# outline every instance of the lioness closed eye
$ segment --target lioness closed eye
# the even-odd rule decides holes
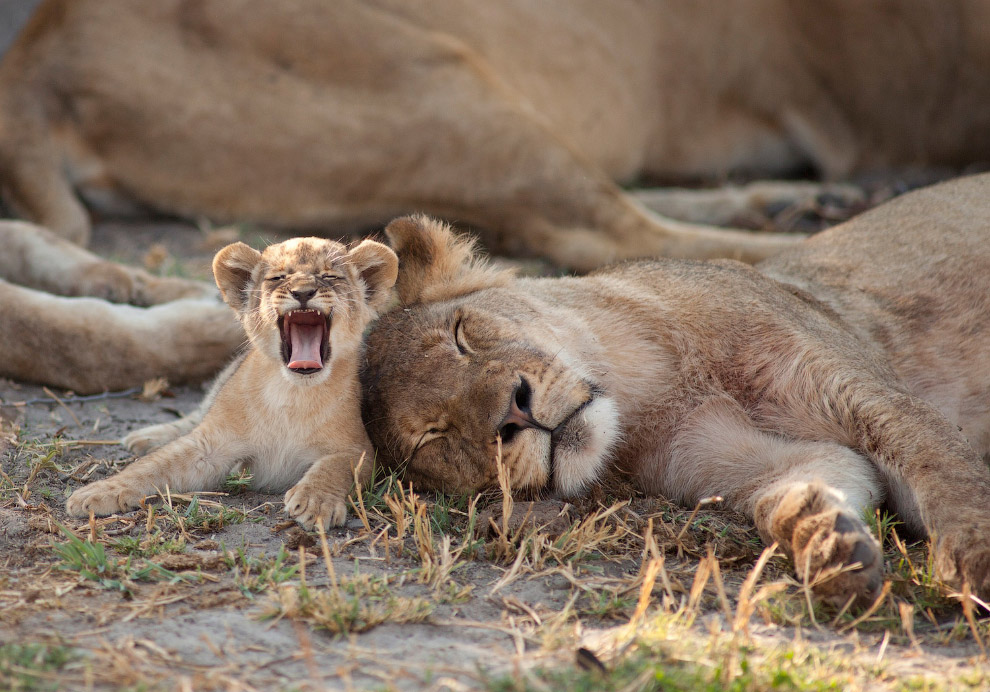
[[[935,537],[935,562],[942,577],[990,597],[990,476],[983,460],[990,451],[990,176],[981,176],[911,193],[752,268],[736,262],[653,261],[618,265],[581,278],[517,279],[489,267],[445,227],[422,217],[397,220],[386,229],[403,265],[397,284],[401,307],[382,316],[367,337],[363,411],[380,462],[403,469],[415,485],[464,492],[496,484],[496,438],[514,488],[545,489],[564,496],[580,493],[611,467],[635,480],[642,489],[691,505],[712,494],[751,517],[766,542],[778,542],[821,597],[836,602],[874,597],[882,582],[882,553],[861,517],[885,502],[912,529]]]
[[[324,526],[341,524],[346,514],[345,497],[353,484],[356,464],[365,456],[359,471],[361,483],[370,478],[373,455],[360,418],[357,359],[363,331],[386,301],[397,274],[397,256],[386,246],[367,239],[349,251],[342,244],[318,238],[298,238],[268,247],[262,254],[240,242],[222,249],[214,259],[213,271],[224,300],[235,310],[250,340],[250,348],[223,372],[197,413],[176,423],[156,426],[129,435],[124,444],[139,452],[162,445],[115,476],[78,489],[67,500],[67,511],[74,516],[101,515],[136,508],[146,496],[167,487],[178,492],[214,488],[240,463],[251,470],[256,488],[283,489],[295,483],[285,496],[287,512],[309,529],[322,519]]]

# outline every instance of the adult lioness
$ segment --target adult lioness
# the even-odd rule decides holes
[[[580,271],[622,258],[653,256],[762,258],[795,239],[688,227],[649,213],[614,183],[645,175],[667,178],[719,177],[738,169],[765,176],[813,168],[833,177],[868,168],[920,164],[957,166],[990,158],[990,154],[990,3],[968,0],[938,2],[738,0],[730,3],[669,0],[504,0],[492,3],[323,0],[50,0],[44,3],[0,65],[0,181],[14,209],[78,242],[86,239],[89,223],[75,189],[96,204],[126,197],[172,213],[317,228],[381,222],[403,212],[427,211],[493,230],[509,252],[533,252]]]
[[[268,247],[261,253],[240,242],[220,250],[213,263],[215,278],[226,302],[235,310],[251,342],[251,348],[222,374],[197,414],[179,423],[154,426],[128,438],[131,446],[165,444],[112,477],[75,490],[66,503],[67,512],[76,516],[101,515],[137,508],[145,496],[168,488],[178,492],[214,488],[236,465],[247,463],[259,488],[289,489],[284,499],[288,513],[306,528],[341,524],[346,516],[346,496],[356,477],[370,479],[373,453],[360,419],[357,359],[363,331],[389,296],[397,272],[397,256],[384,245],[367,239],[350,250],[339,243],[317,238],[299,238]]]
[[[981,459],[990,448],[990,176],[980,175],[912,193],[804,242],[803,246],[754,267],[734,262],[655,261],[623,264],[581,278],[517,279],[490,268],[444,226],[421,217],[393,221],[387,230],[400,259],[400,306],[380,319],[366,343],[364,418],[381,460],[401,468],[416,485],[468,492],[496,483],[496,437],[515,488],[545,488],[565,496],[580,493],[612,466],[628,474],[644,489],[692,505],[705,496],[722,495],[728,505],[751,516],[765,541],[778,541],[793,558],[798,575],[811,581],[828,567],[849,567],[815,589],[833,601],[872,596],[882,581],[881,554],[860,517],[885,501],[911,527],[936,537],[937,568],[944,579],[970,582],[983,597],[990,595],[990,474]]]

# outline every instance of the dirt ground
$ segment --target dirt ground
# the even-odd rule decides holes
[[[990,633],[990,620],[931,578],[925,545],[899,539],[878,522],[888,555],[888,590],[872,611],[849,614],[811,605],[785,558],[775,555],[755,569],[764,548],[746,519],[711,505],[693,511],[613,487],[576,506],[548,503],[507,505],[495,494],[476,499],[414,495],[393,479],[382,479],[359,500],[345,527],[327,532],[326,543],[286,521],[280,497],[243,490],[243,479],[231,479],[223,494],[169,496],[150,502],[147,509],[89,522],[67,518],[63,502],[72,489],[118,470],[133,457],[115,441],[138,427],[171,420],[195,407],[203,389],[150,383],[144,390],[84,398],[27,384],[0,382],[0,689],[104,690],[483,689],[988,689],[990,673],[982,648]],[[259,245],[279,238],[252,228],[200,228],[181,221],[97,223],[94,248],[104,256],[173,274],[207,279],[212,251],[235,238]],[[825,206],[833,221],[854,210]]]

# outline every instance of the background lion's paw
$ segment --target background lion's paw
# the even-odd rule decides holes
[[[80,268],[71,285],[70,292],[76,295],[96,297],[115,303],[134,303],[136,296],[136,287],[130,272],[126,267],[110,262],[95,262]]]
[[[156,277],[142,272],[135,277],[136,292],[142,302],[147,305],[156,305],[187,298],[207,298],[217,296],[216,287],[211,283],[174,277]]]
[[[100,481],[80,488],[73,492],[66,502],[66,510],[70,515],[83,518],[88,517],[91,512],[98,516],[102,516],[134,509],[140,506],[145,496],[143,492],[122,485],[110,479],[105,481]]]
[[[318,519],[322,518],[324,527],[343,525],[347,513],[345,500],[335,493],[317,484],[309,483],[304,479],[286,493],[284,500],[286,512],[302,526],[307,529],[314,529]]]

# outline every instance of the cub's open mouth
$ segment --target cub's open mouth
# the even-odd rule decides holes
[[[330,314],[325,316],[316,310],[308,309],[291,311],[280,317],[278,322],[282,343],[282,357],[288,369],[296,373],[304,375],[315,373],[322,369],[330,354],[329,335],[331,320]]]

